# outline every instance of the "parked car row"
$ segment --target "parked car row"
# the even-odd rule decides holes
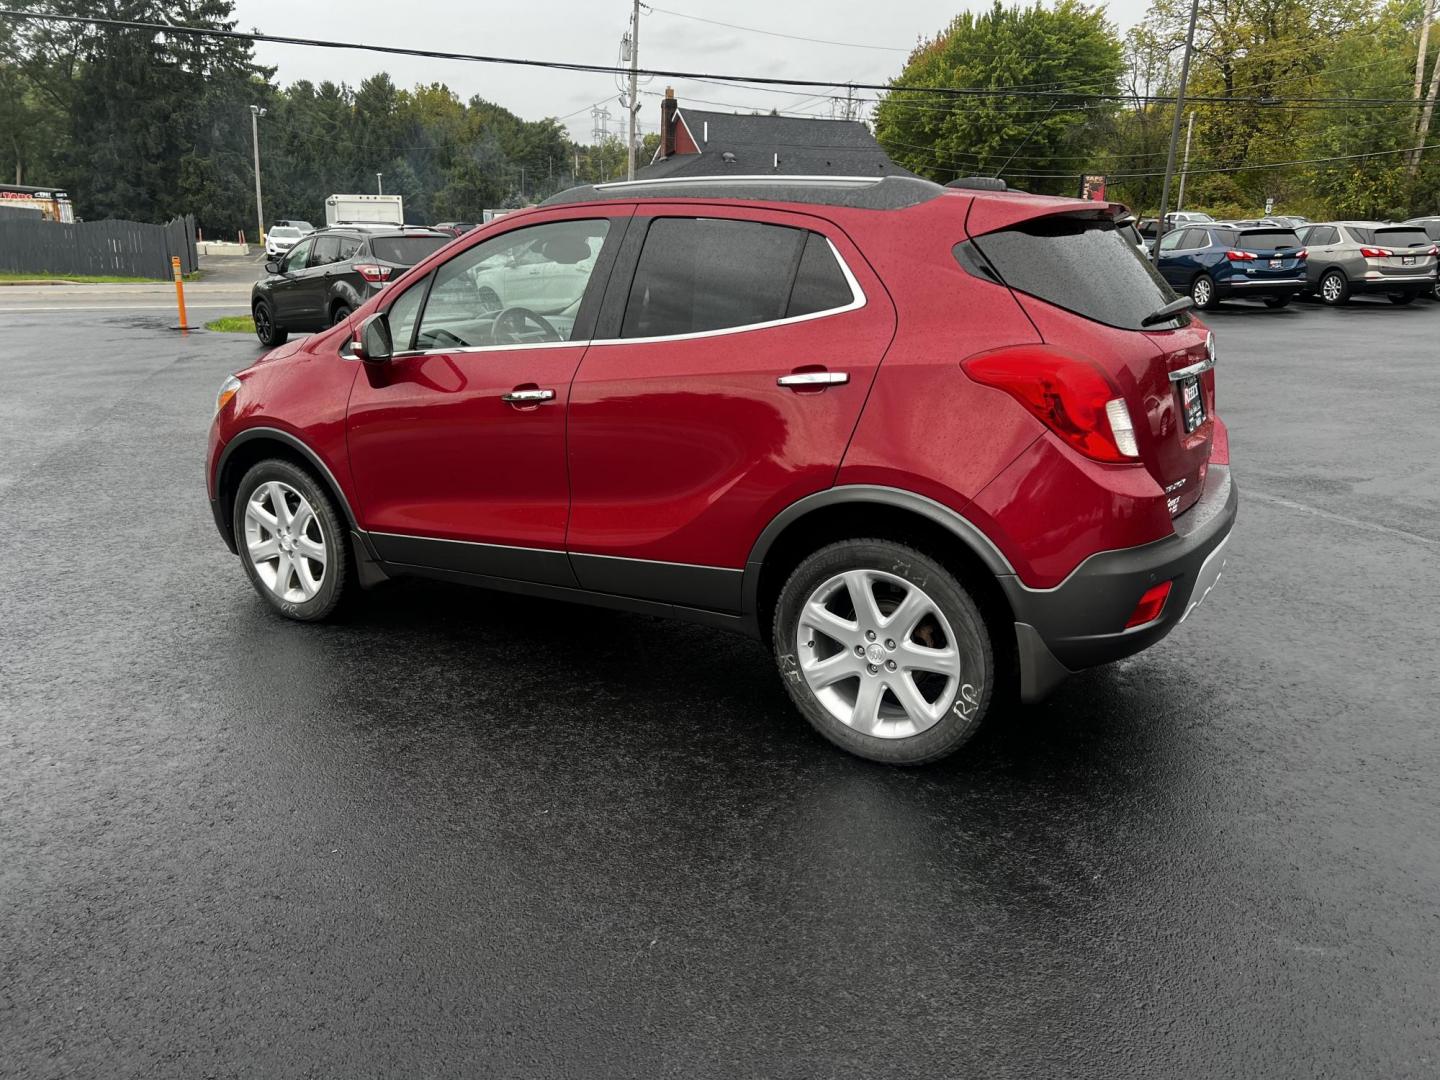
[[[1440,299],[1437,270],[1440,266],[1440,244],[1422,225],[1359,221],[1311,223],[1295,227],[1267,220],[1192,223],[1168,231],[1160,240],[1157,269],[1175,291],[1190,296],[1197,308],[1208,309],[1228,298],[1260,299],[1269,307],[1283,307],[1296,296],[1313,295],[1329,306],[1343,305],[1354,295],[1382,295],[1399,306],[1431,293]]]

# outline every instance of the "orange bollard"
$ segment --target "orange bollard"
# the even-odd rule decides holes
[[[172,257],[172,271],[176,292],[179,317],[178,324],[172,328],[185,332],[189,330],[184,296],[183,281],[181,270],[181,265],[179,257]]]

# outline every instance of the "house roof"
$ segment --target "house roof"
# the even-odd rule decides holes
[[[676,110],[701,151],[697,154],[674,154],[637,170],[637,180],[691,176],[778,174],[782,175],[915,176],[889,159],[864,123],[858,121],[702,111],[684,108]],[[726,152],[734,156],[730,161],[723,157]]]

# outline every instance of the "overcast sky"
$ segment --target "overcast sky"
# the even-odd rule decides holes
[[[641,66],[695,71],[878,82],[896,76],[917,37],[933,35],[961,10],[988,8],[988,3],[958,3],[954,0],[896,0],[843,4],[806,0],[777,3],[772,0],[662,0],[641,17]],[[631,10],[629,0],[540,0],[503,4],[457,3],[452,0],[345,0],[344,4],[269,0],[235,0],[239,28],[283,35],[358,41],[437,50],[594,63],[615,63]],[[255,48],[258,61],[275,67],[281,85],[302,79],[358,83],[383,69],[401,86],[437,81],[446,83],[464,99],[478,94],[527,118],[560,117],[578,141],[590,142],[594,103],[611,109],[610,130],[619,135],[624,121],[614,77],[261,43]],[[681,101],[717,111],[771,109],[829,115],[827,91],[780,93],[695,82],[674,83]],[[664,80],[656,78],[642,86],[641,131],[656,131]],[[1110,19],[1123,31],[1143,16],[1148,0],[1110,0]],[[719,21],[753,29],[732,29],[671,13]],[[842,43],[826,44],[772,35],[791,35]]]

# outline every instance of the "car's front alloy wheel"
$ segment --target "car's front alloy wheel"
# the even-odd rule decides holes
[[[310,475],[288,461],[270,460],[259,463],[247,472],[238,489],[234,507],[237,548],[255,589],[272,607],[289,617],[307,621],[323,618],[335,608],[344,590],[347,569],[345,529],[329,497]]]
[[[819,732],[836,744],[865,758],[895,764],[922,764],[950,754],[972,736],[984,718],[994,694],[995,664],[989,632],[978,606],[947,567],[910,547],[886,540],[856,540],[829,546],[804,561],[781,590],[773,635],[778,666],[792,699]]]

